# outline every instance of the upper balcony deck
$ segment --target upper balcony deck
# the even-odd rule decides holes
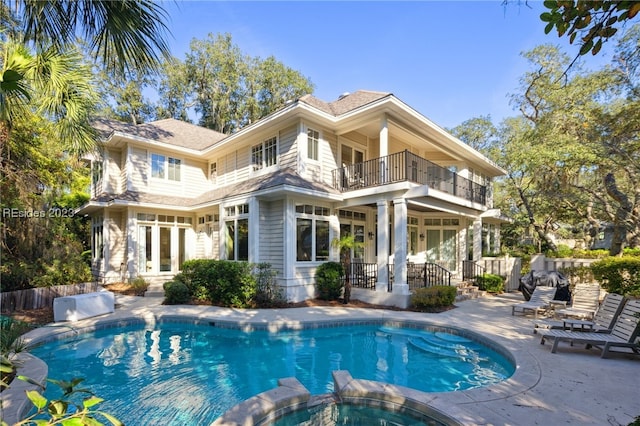
[[[487,188],[445,168],[405,150],[400,152],[358,163],[347,165],[332,172],[333,186],[342,192],[379,186],[406,181],[428,186],[434,189],[483,205],[487,205]]]

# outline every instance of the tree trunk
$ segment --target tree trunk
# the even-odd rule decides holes
[[[351,290],[350,276],[351,274],[351,261],[350,250],[347,250],[344,260],[345,267],[346,271],[345,276],[346,274],[345,283],[343,303],[348,304],[350,300]]]
[[[541,240],[545,242],[550,250],[555,251],[557,250],[557,246],[554,242],[545,231],[544,227],[543,227],[537,222],[535,218],[534,213],[522,189],[518,185],[517,188],[521,200],[526,210],[529,222],[533,227],[536,233]]]
[[[612,173],[608,173],[604,179],[604,184],[608,195],[618,203],[618,206],[614,220],[614,229],[611,246],[609,252],[611,256],[621,255],[627,241],[627,235],[628,229],[627,222],[631,219],[633,207],[627,196],[618,189],[614,175]]]

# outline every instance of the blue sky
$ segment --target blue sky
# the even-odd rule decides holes
[[[518,91],[518,80],[528,68],[520,53],[545,43],[559,44],[570,55],[577,53],[577,47],[569,45],[554,33],[544,35],[544,24],[538,19],[543,7],[541,2],[529,1],[529,6],[513,4],[505,7],[498,1],[417,1],[405,2],[359,1],[349,2],[327,1],[318,2],[300,1],[265,2],[179,1],[163,3],[169,14],[170,44],[173,55],[183,59],[192,39],[205,39],[209,33],[230,33],[234,42],[245,54],[265,58],[270,55],[309,78],[315,85],[314,95],[326,101],[335,100],[342,93],[361,89],[390,92],[442,127],[453,127],[472,117],[490,115],[494,122],[516,114],[509,105],[508,94]],[[606,46],[596,58],[587,57],[587,66],[594,69],[611,58]]]

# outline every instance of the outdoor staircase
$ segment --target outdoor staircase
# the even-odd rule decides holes
[[[147,289],[144,295],[144,297],[163,297],[164,299],[165,293],[164,295],[163,283],[151,283]]]
[[[455,284],[457,288],[457,292],[456,301],[462,301],[486,296],[486,291],[479,290],[479,287],[474,285],[467,281],[462,281]]]

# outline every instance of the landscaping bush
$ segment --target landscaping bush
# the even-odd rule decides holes
[[[144,295],[149,286],[149,282],[148,284],[143,277],[137,277],[134,279],[130,280],[130,284],[132,289],[135,291],[136,295]]]
[[[242,307],[248,307],[256,293],[256,280],[252,273],[252,265],[247,262],[209,259],[197,259],[184,262],[182,266],[182,272],[173,279],[182,281],[189,289],[195,299],[209,301],[214,304],[223,306]]]
[[[164,303],[169,305],[180,304],[185,304],[189,303],[191,299],[191,295],[189,289],[183,282],[176,280],[172,281],[164,282],[163,286],[165,297]]]
[[[427,312],[439,311],[445,308],[453,306],[457,292],[456,286],[432,286],[434,287],[418,288],[411,296],[410,303],[413,308],[420,311]]]
[[[485,291],[492,293],[500,293],[504,291],[504,284],[505,280],[503,277],[493,274],[483,274],[475,277],[475,281],[478,286],[480,290]]]
[[[564,267],[557,270],[568,279],[572,285],[580,283],[592,283],[595,279],[592,270],[590,266],[581,266],[577,267]]]
[[[342,293],[343,289],[343,284],[341,277],[344,272],[341,264],[336,262],[328,262],[320,265],[316,271],[316,289],[318,298],[322,300],[338,300]]]
[[[256,282],[256,292],[254,297],[254,301],[257,307],[265,308],[268,307],[282,307],[286,305],[286,299],[281,288],[277,284],[275,280],[276,272],[272,269],[270,263],[260,263],[254,266],[254,274]]]
[[[596,262],[591,265],[591,269],[595,278],[599,281],[606,290],[610,292],[628,296],[640,298],[640,257],[624,256],[622,257],[610,257]]]

